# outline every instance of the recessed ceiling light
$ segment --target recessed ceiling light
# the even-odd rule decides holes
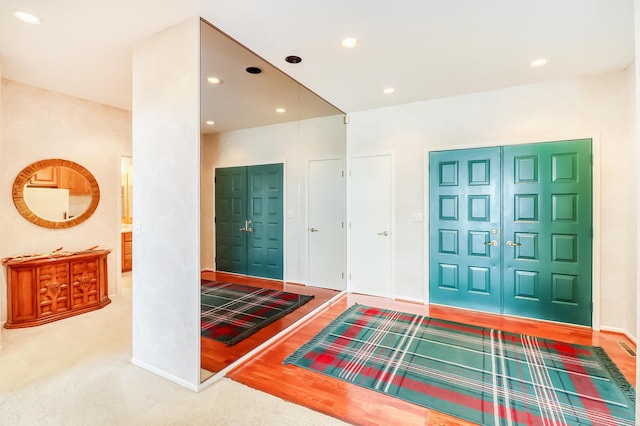
[[[261,69],[258,67],[252,66],[245,68],[246,72],[247,72],[251,74],[258,74],[262,73],[262,69]]]
[[[209,121],[206,121],[206,124],[210,126],[212,126],[216,123],[215,122],[211,120],[207,120]]]
[[[14,16],[19,19],[26,23],[33,24],[40,24],[40,19],[37,17],[33,15],[26,12],[20,11],[14,11]]]
[[[530,65],[532,67],[539,67],[543,66],[547,63],[547,59],[545,58],[539,58],[541,59],[537,59],[531,62]]]
[[[391,87],[387,87],[389,88],[386,88],[382,91],[386,94],[391,94],[395,92],[395,89]]]
[[[285,61],[292,64],[297,64],[301,62],[302,62],[302,58],[298,56],[294,55],[290,55],[285,58]]]
[[[344,48],[349,49],[357,47],[359,45],[359,41],[357,38],[353,38],[349,37],[351,38],[346,38],[341,41],[341,46]]]
[[[279,113],[285,113],[286,111],[286,109],[284,108],[277,108],[275,111]]]
[[[212,76],[207,78],[207,82],[213,85],[219,85],[223,83],[223,81],[216,77]]]

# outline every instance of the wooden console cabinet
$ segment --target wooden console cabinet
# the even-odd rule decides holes
[[[8,318],[4,328],[16,328],[36,326],[102,308],[111,302],[108,296],[108,283],[107,256],[112,250],[95,250],[88,252],[27,260],[14,259],[3,262],[7,272]]]

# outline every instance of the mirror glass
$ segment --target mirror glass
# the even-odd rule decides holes
[[[346,155],[346,130],[344,113],[284,73],[203,20],[201,30],[201,264],[203,280],[233,282],[297,294],[299,308],[269,327],[231,346],[208,338],[201,338],[201,363],[204,379],[225,367],[346,288],[346,212],[344,168]],[[258,268],[261,247],[256,243],[264,235],[276,243],[265,250],[264,269]],[[220,193],[228,186],[234,194],[245,192],[250,195],[226,197]],[[272,188],[271,195],[256,195],[262,186]],[[268,219],[261,217],[260,205],[271,215]],[[283,68],[300,65],[287,64],[283,58]],[[215,317],[218,307],[209,307]],[[256,281],[253,277],[270,278]],[[314,296],[310,302],[306,295]]]
[[[100,196],[99,188],[97,182],[91,173],[81,165],[67,160],[57,159],[48,159],[33,163],[21,171],[15,179],[12,192],[14,204],[21,215],[31,222],[39,226],[56,229],[74,226],[88,219],[97,207]]]

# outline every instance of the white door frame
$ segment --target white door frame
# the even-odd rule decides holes
[[[310,182],[310,171],[312,162],[325,161],[341,161],[342,164],[343,174],[346,174],[346,162],[344,157],[324,157],[320,158],[311,158],[307,160],[306,167],[306,213],[304,230],[301,231],[304,235],[304,245],[306,249],[306,279],[304,280],[306,285],[314,285],[310,283],[311,258],[310,253],[310,239],[308,229],[310,225],[310,203],[311,199]],[[343,287],[342,290],[346,287],[347,279],[347,263],[346,259],[347,255],[347,210],[347,176],[343,175],[344,181],[343,204],[344,202],[343,227],[344,231],[343,236],[344,257],[343,262],[343,278],[341,282]]]
[[[395,158],[392,152],[386,151],[376,153],[352,155],[348,157],[347,162],[347,257],[347,292],[352,292],[351,281],[351,269],[352,264],[351,260],[352,238],[351,232],[352,210],[352,197],[351,178],[350,174],[351,170],[351,163],[353,159],[385,156],[390,158],[390,163],[390,235],[390,286],[391,298],[396,296],[395,264],[396,252],[395,248],[396,244],[395,234],[396,229],[395,206]]]

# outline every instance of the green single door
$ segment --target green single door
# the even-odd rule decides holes
[[[504,223],[504,313],[509,314],[591,326],[592,312],[592,171],[591,139],[512,146],[505,146],[503,164]]]
[[[216,226],[216,270],[267,278],[283,279],[283,164],[278,164],[224,168],[216,169],[215,194]]]
[[[247,232],[248,243],[247,250],[247,271],[248,275],[279,279],[283,279],[283,164],[272,164],[249,167],[247,172],[248,196],[248,215],[251,232]]]
[[[246,233],[241,230],[245,225],[247,218],[247,200],[246,196],[247,176],[246,166],[215,169],[215,222],[216,270],[243,274],[247,273],[246,259],[247,243]]]
[[[430,261],[429,265],[430,302],[497,313],[501,313],[501,249],[500,238],[501,216],[500,147],[436,152],[429,153],[430,205],[429,217],[430,225]]]

